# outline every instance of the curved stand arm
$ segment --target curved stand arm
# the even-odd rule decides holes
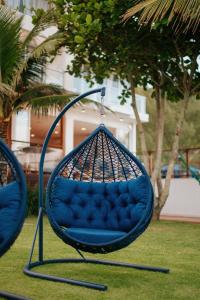
[[[42,148],[40,161],[39,164],[39,211],[38,222],[38,226],[37,230],[39,230],[39,242],[38,246],[39,250],[39,261],[42,262],[43,260],[43,197],[44,181],[44,177],[43,172],[45,156],[48,144],[52,134],[57,124],[61,119],[63,116],[71,107],[82,99],[90,95],[97,93],[101,93],[101,97],[105,96],[105,87],[101,88],[100,88],[89,91],[77,97],[65,106],[63,109],[56,118],[52,124],[47,134]],[[34,248],[34,243],[33,246]]]
[[[105,96],[105,87],[101,88],[100,88],[89,91],[77,97],[65,106],[63,109],[56,118],[50,128],[46,136],[42,149],[39,166],[39,197],[38,202],[39,206],[38,225],[37,224],[36,235],[38,230],[39,230],[39,241],[38,245],[39,251],[39,261],[42,262],[43,260],[43,198],[44,180],[44,176],[43,172],[44,168],[44,161],[47,148],[50,139],[53,132],[56,127],[56,126],[63,116],[71,107],[82,99],[88,96],[93,94],[100,93],[102,97]],[[33,251],[34,245],[33,243],[32,251]],[[32,254],[31,252],[31,258],[32,256],[33,252]]]
[[[39,166],[39,207],[43,207],[43,171],[45,156],[48,144],[52,134],[57,124],[61,119],[63,116],[71,107],[82,99],[90,95],[97,93],[101,93],[102,98],[104,95],[105,97],[105,87],[101,88],[100,88],[89,91],[77,97],[64,107],[63,109],[56,118],[50,128],[47,134],[42,148],[40,161]]]

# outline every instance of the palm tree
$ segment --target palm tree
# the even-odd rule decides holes
[[[69,101],[72,94],[68,93],[58,86],[42,83],[41,78],[43,72],[43,68],[49,56],[54,55],[61,46],[65,38],[64,34],[57,31],[56,33],[45,39],[37,46],[33,47],[34,41],[41,31],[54,24],[53,12],[44,13],[37,17],[33,29],[25,35],[21,28],[23,17],[19,17],[16,12],[10,11],[7,7],[2,5],[0,8],[0,134],[8,143],[8,126],[13,112],[28,107],[45,110],[49,107],[53,106],[57,108]]]
[[[149,24],[153,25],[160,21],[167,23],[172,23],[175,31],[179,31],[186,32],[190,29],[194,32],[199,28],[200,18],[200,0],[165,0],[167,1],[159,0],[146,0],[140,1],[136,0],[132,2],[136,5],[132,7],[124,14],[123,19],[126,20],[135,15],[136,13],[141,12],[139,18],[140,24]]]

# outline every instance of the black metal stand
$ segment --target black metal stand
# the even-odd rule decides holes
[[[106,265],[120,267],[133,268],[135,269],[149,271],[165,273],[169,273],[169,269],[165,268],[147,266],[141,265],[133,264],[118,262],[104,260],[86,259],[82,259],[84,258],[76,259],[71,258],[67,259],[59,259],[45,260],[41,262],[37,262],[29,264],[24,268],[24,273],[32,277],[48,280],[56,282],[66,283],[74,285],[93,289],[101,291],[106,291],[108,286],[104,285],[90,282],[77,280],[66,278],[58,277],[51,275],[46,274],[33,271],[32,270],[33,268],[38,267],[43,265],[59,263],[89,263],[93,264]]]
[[[33,268],[41,266],[50,264],[63,263],[80,263],[105,265],[130,268],[147,271],[166,273],[169,273],[170,270],[167,268],[154,267],[127,263],[117,262],[105,260],[101,260],[89,259],[85,258],[81,252],[77,248],[77,251],[81,257],[81,258],[56,259],[44,260],[40,258],[43,257],[43,246],[42,249],[42,257],[40,251],[40,247],[39,250],[39,260],[35,262],[32,262],[32,258],[34,250],[36,240],[40,225],[41,220],[45,212],[45,209],[40,208],[35,232],[32,246],[28,263],[23,270],[26,275],[36,278],[58,282],[70,284],[74,285],[93,289],[101,291],[106,291],[108,286],[104,285],[85,281],[71,279],[69,278],[64,278],[38,272],[32,271]],[[43,239],[42,242],[43,244]]]
[[[19,296],[3,291],[0,291],[0,298],[2,298],[10,300],[27,300],[29,299],[21,296]]]

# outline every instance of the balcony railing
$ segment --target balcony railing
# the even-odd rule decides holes
[[[173,173],[173,177],[177,178],[188,177],[192,177],[200,182],[200,148],[190,148],[188,149],[179,149],[179,154],[175,162]],[[165,178],[167,173],[168,165],[171,154],[171,150],[164,150],[163,152],[162,161],[161,174],[162,178]],[[150,175],[152,172],[154,167],[155,157],[155,151],[150,151],[149,154],[149,165]]]
[[[7,6],[13,9],[18,10],[23,13],[28,15],[32,15],[32,8],[36,9],[41,8],[45,10],[46,10],[51,6],[48,4],[48,0],[6,0],[5,3]]]
[[[41,153],[41,151],[42,145],[36,144],[38,145],[29,142],[19,141],[13,140],[11,146],[12,149],[23,168],[26,173],[34,172],[38,172],[39,168],[39,164]],[[49,147],[46,154],[44,166],[44,171],[47,173],[51,173],[51,172],[56,166],[64,156],[64,152],[63,149]]]
[[[45,72],[43,80],[44,82],[49,84],[51,83],[64,87],[64,72],[50,68],[47,66],[45,70]]]
[[[131,114],[132,110],[131,103],[131,98],[128,98],[125,104],[120,106],[120,102],[119,97],[121,95],[123,88],[119,81],[115,81],[111,79],[106,79],[103,84],[106,88],[106,95],[104,101],[106,105],[110,107],[114,110],[120,112]],[[87,90],[91,88],[89,84],[82,78],[73,77],[73,86],[70,88],[75,92],[77,92],[82,93]],[[136,95],[136,102],[138,110],[139,113],[145,115],[146,113],[146,99],[144,96],[140,95]],[[96,101],[100,101],[100,99],[98,95],[92,95],[91,98],[92,99]],[[100,87],[97,83],[94,87]]]

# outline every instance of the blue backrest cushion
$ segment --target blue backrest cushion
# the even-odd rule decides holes
[[[84,182],[69,180],[62,177],[57,177],[54,182],[51,197],[51,210],[57,223],[61,226],[68,227],[104,229],[112,230],[129,231],[136,225],[143,215],[145,209],[149,198],[149,183],[144,175],[128,181],[108,183]]]
[[[17,224],[18,212],[20,208],[20,203],[21,199],[20,194],[20,189],[18,184],[15,180],[14,182],[8,184],[2,187],[0,187],[0,244],[4,242],[5,242],[5,240],[9,238]]]

